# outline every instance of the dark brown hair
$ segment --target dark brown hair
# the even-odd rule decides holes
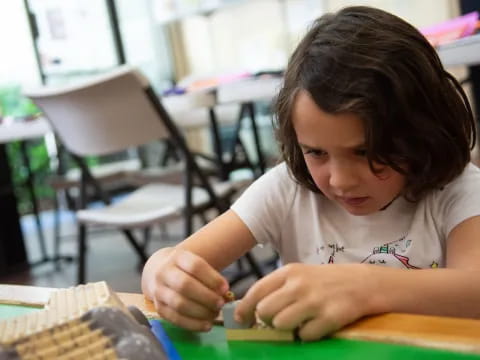
[[[367,154],[371,169],[375,171],[373,162],[389,166],[406,176],[406,197],[411,200],[419,200],[428,190],[441,188],[460,174],[470,159],[470,152],[475,142],[475,122],[465,93],[452,75],[445,71],[436,52],[419,31],[398,17],[378,9],[360,6],[346,8],[335,14],[327,14],[316,20],[291,57],[286,71],[284,83],[276,102],[275,127],[282,154],[292,174],[298,182],[313,191],[319,192],[306,166],[292,123],[292,111],[296,97],[300,90],[306,90],[322,110],[331,113],[354,113],[361,117],[365,123]]]

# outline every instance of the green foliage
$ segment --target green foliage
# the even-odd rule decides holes
[[[48,154],[43,139],[35,142],[31,141],[27,144],[27,155],[30,162],[31,169],[34,174],[34,190],[38,200],[39,204],[47,202],[51,203],[54,196],[54,191],[48,184],[46,180],[50,174]],[[7,145],[7,152],[11,169],[12,179],[16,194],[19,213],[24,214],[32,212],[32,205],[30,196],[26,184],[28,172],[22,160],[21,153],[20,142],[12,142]]]
[[[22,96],[20,86],[16,85],[6,86],[0,87],[0,116],[4,117],[6,116],[10,116],[14,118],[27,118],[36,116],[40,114],[40,111],[36,105],[30,100],[26,97]]]
[[[16,119],[28,119],[39,115],[40,111],[29,99],[22,96],[20,86],[16,85],[7,85],[0,87],[0,118],[9,117]],[[49,174],[49,157],[43,140],[34,141],[29,141],[27,148],[28,156],[35,180],[34,188],[39,202],[46,199],[51,200],[53,195],[52,189],[47,185],[45,180]],[[20,148],[20,142],[7,143],[7,152],[12,175],[12,180],[15,190],[17,198],[19,212],[23,214],[31,212],[32,208],[30,196],[26,186],[27,170],[23,163]]]

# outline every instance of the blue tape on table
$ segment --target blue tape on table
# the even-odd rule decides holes
[[[159,320],[148,320],[151,326],[151,330],[162,345],[164,349],[169,360],[181,360],[179,353],[178,353]]]

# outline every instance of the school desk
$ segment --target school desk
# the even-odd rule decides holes
[[[274,360],[299,358],[306,359],[331,359],[348,360],[369,358],[378,359],[453,359],[480,359],[480,353],[467,353],[456,350],[445,350],[375,342],[334,338],[309,343],[261,342],[243,341],[227,342],[225,338],[225,330],[220,326],[215,326],[209,333],[196,333],[181,329],[162,321],[163,326],[174,345],[181,359],[276,359]],[[425,333],[429,341],[441,346],[462,338],[465,344],[471,341],[475,348],[480,346],[480,321],[472,320],[465,322],[461,319],[433,317],[429,321],[425,321],[425,317],[402,314],[389,314],[386,316],[372,317],[373,322],[386,321],[385,331],[395,338],[395,330],[399,334],[403,333],[410,334],[410,338],[420,339]],[[4,318],[21,315],[32,311],[38,311],[47,294],[42,288],[24,287],[16,287],[13,292],[4,286],[0,286],[0,298],[4,302],[15,302],[11,295],[20,295],[16,305],[6,304],[0,304],[0,318]],[[147,304],[147,315],[150,309],[148,305],[139,294],[125,294],[119,293],[120,298],[128,305],[133,304],[145,308],[144,304]],[[368,335],[369,321],[352,326],[349,331],[352,336],[359,332]],[[30,295],[36,305],[25,306],[18,303],[25,303],[24,299]],[[370,326],[371,330],[376,327]]]

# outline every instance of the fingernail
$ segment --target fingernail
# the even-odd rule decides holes
[[[222,295],[226,293],[228,291],[229,285],[225,283],[223,283],[220,287],[220,292]]]
[[[206,331],[210,331],[212,327],[212,324],[208,323],[205,323],[203,328],[205,332]]]
[[[234,316],[234,320],[239,323],[243,323],[243,319],[240,315],[236,314]]]
[[[221,309],[224,305],[224,300],[218,300],[217,305],[216,303],[217,309]]]

